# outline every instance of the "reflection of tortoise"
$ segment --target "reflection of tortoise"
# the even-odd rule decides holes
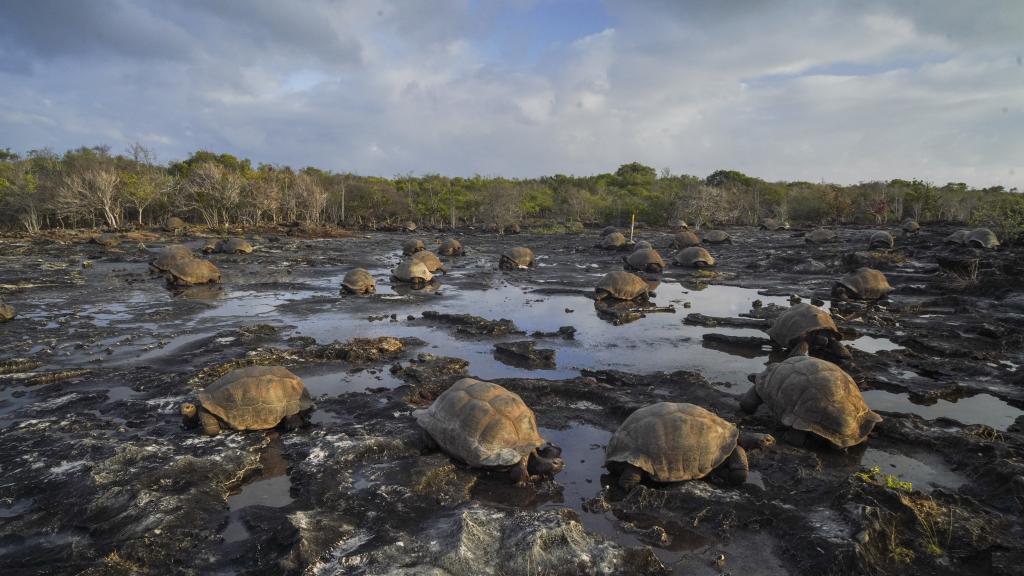
[[[595,288],[595,300],[602,300],[607,298],[621,300],[646,299],[650,290],[649,286],[643,279],[636,275],[625,271],[614,271],[607,274],[600,280]]]
[[[198,394],[199,406],[188,403],[182,405],[181,412],[187,426],[200,424],[204,433],[215,436],[224,428],[239,430],[258,430],[274,428],[284,420],[288,426],[296,426],[302,423],[303,418],[314,406],[302,380],[282,366],[251,366],[230,372]]]
[[[794,354],[808,351],[815,355],[824,355],[840,359],[850,359],[852,354],[840,343],[841,335],[831,316],[825,310],[806,303],[798,303],[779,316],[766,331],[776,345]]]
[[[972,247],[987,249],[994,249],[1000,246],[998,238],[992,231],[986,228],[979,228],[967,233],[965,240],[965,244]]]
[[[217,251],[221,253],[232,254],[249,254],[253,252],[253,246],[246,240],[239,238],[231,238],[221,241],[217,246]]]
[[[402,245],[402,250],[404,255],[411,255],[421,251],[425,251],[425,245],[422,239],[411,239],[406,241]]]
[[[504,252],[501,256],[499,262],[499,268],[506,270],[525,269],[535,266],[534,252],[529,248],[525,247],[513,247]]]
[[[221,275],[218,269],[209,261],[194,257],[192,258],[178,259],[170,263],[166,271],[168,284],[175,286],[188,286],[211,283],[217,283],[221,281]]]
[[[732,243],[732,237],[727,233],[720,230],[710,230],[703,232],[702,237],[703,242],[714,244],[723,243]]]
[[[432,274],[439,271],[447,275],[448,270],[435,253],[423,250],[413,254],[410,259],[422,263],[427,269]]]
[[[414,287],[421,287],[429,283],[433,280],[433,275],[423,263],[410,258],[400,263],[392,272],[392,279],[401,282],[410,284]]]
[[[901,223],[901,228],[905,235],[910,235],[919,233],[921,227],[917,221],[911,218],[907,218]]]
[[[352,294],[372,294],[376,292],[376,286],[375,281],[371,274],[365,269],[361,268],[356,268],[347,273],[342,282],[342,290],[347,293]]]
[[[678,250],[693,246],[697,246],[701,243],[699,237],[691,231],[687,230],[683,230],[674,236],[670,244],[670,248]]]
[[[833,297],[842,300],[851,299],[876,300],[886,297],[893,289],[883,272],[867,267],[863,267],[844,276],[834,284],[832,292]]]
[[[437,251],[437,254],[443,256],[460,256],[464,254],[464,250],[462,244],[457,239],[449,238],[442,242]]]
[[[435,399],[429,408],[414,412],[414,416],[431,441],[447,453],[470,466],[488,468],[509,468],[511,478],[522,485],[541,476],[554,476],[564,467],[558,448],[546,443],[539,433],[533,412],[518,395],[498,385],[464,377]]]
[[[635,487],[645,475],[656,482],[675,482],[701,478],[710,475],[721,478],[728,483],[736,485],[744,483],[748,475],[748,462],[745,448],[739,445],[740,433],[736,426],[701,407],[686,403],[661,402],[636,410],[626,419],[609,441],[606,451],[605,465],[610,471],[619,473],[619,485],[626,490]],[[747,440],[764,445],[771,444],[770,436],[760,435],[759,439],[752,436]]]
[[[805,243],[821,244],[833,242],[838,239],[837,233],[833,230],[822,228],[817,228],[805,236]]]
[[[673,262],[679,266],[699,268],[713,266],[716,261],[707,250],[699,246],[693,246],[683,249],[676,253],[673,258]]]
[[[874,231],[869,238],[869,249],[890,249],[894,247],[894,240],[891,234],[886,231]]]
[[[634,251],[628,256],[622,258],[627,269],[652,273],[659,273],[663,271],[665,263],[658,252],[652,248],[642,248]]]
[[[605,249],[619,249],[625,246],[626,242],[626,238],[621,232],[614,231],[602,237],[599,244],[599,247]]]
[[[778,422],[790,429],[783,438],[792,444],[802,445],[807,441],[807,431],[824,438],[836,446],[843,448],[863,443],[873,427],[883,419],[868,408],[854,380],[839,367],[827,361],[804,355],[798,355],[771,365],[755,379],[755,385],[741,398],[741,407],[752,414],[763,401]]]
[[[183,245],[177,244],[172,244],[165,247],[157,258],[149,264],[155,271],[164,272],[168,270],[172,264],[182,259],[186,259],[195,258],[190,249]]]

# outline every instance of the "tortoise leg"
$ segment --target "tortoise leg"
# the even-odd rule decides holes
[[[797,356],[802,355],[809,355],[810,349],[810,343],[805,339],[801,339],[791,350],[787,357]]]
[[[421,430],[421,440],[425,447],[426,451],[431,452],[439,450],[439,446],[432,436],[425,430]]]
[[[752,386],[740,399],[740,407],[744,412],[752,414],[756,411],[758,407],[763,401],[757,392],[755,387]]]
[[[784,432],[782,437],[785,442],[793,446],[799,447],[803,447],[807,445],[809,440],[808,434],[804,431],[794,429],[790,428]]]
[[[205,409],[199,408],[199,414],[200,424],[204,433],[209,436],[216,436],[220,433],[221,429],[220,423],[216,417]]]
[[[642,479],[642,470],[637,467],[624,462],[622,471],[619,476],[618,483],[621,488],[628,491],[639,485]]]
[[[510,469],[510,476],[517,486],[521,487],[525,487],[531,479],[528,469],[528,456],[524,456],[519,462]]]
[[[304,420],[301,414],[295,414],[285,417],[282,421],[284,430],[288,431],[292,431],[301,428],[304,424]]]
[[[722,469],[724,479],[728,484],[736,486],[745,483],[748,477],[749,469],[749,464],[746,452],[742,446],[737,445],[733,452],[726,459],[720,466]]]

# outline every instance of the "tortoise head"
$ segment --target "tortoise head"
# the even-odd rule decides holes
[[[195,426],[198,422],[198,410],[195,404],[186,402],[180,406],[180,410],[185,426],[189,428]]]
[[[535,450],[531,453],[527,464],[528,470],[531,475],[538,475],[548,477],[553,477],[562,471],[565,465],[563,460],[560,457],[561,449],[549,443]]]

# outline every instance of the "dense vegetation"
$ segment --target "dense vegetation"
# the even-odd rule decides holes
[[[78,148],[59,155],[47,150],[29,152],[23,156],[0,149],[0,226],[36,232],[44,228],[151,225],[173,216],[210,227],[294,222],[365,227],[389,226],[408,220],[436,228],[468,224],[505,226],[525,221],[576,226],[580,223],[626,224],[632,212],[645,224],[661,225],[680,218],[695,226],[710,224],[754,224],[769,216],[805,224],[892,223],[911,216],[923,222],[941,220],[990,225],[1003,237],[1017,236],[1024,226],[1024,195],[998,187],[975,190],[960,182],[938,186],[918,180],[876,181],[847,186],[806,182],[769,182],[734,171],[719,170],[706,178],[673,174],[636,163],[622,165],[613,173],[582,177],[558,175],[526,179],[475,176],[470,178],[429,175],[385,178],[261,164],[255,167],[246,159],[199,150],[186,160],[161,166],[146,148],[136,144],[124,154],[114,156],[107,147]]]

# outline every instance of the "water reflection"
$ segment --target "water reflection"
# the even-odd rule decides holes
[[[1005,430],[1019,417],[1024,415],[1024,411],[1014,407],[994,396],[982,393],[960,399],[954,403],[940,398],[933,404],[925,405],[912,402],[907,394],[898,394],[882,390],[869,390],[862,393],[866,402],[874,410],[916,414],[929,420],[941,417],[949,418],[965,424],[985,424],[997,430]]]

